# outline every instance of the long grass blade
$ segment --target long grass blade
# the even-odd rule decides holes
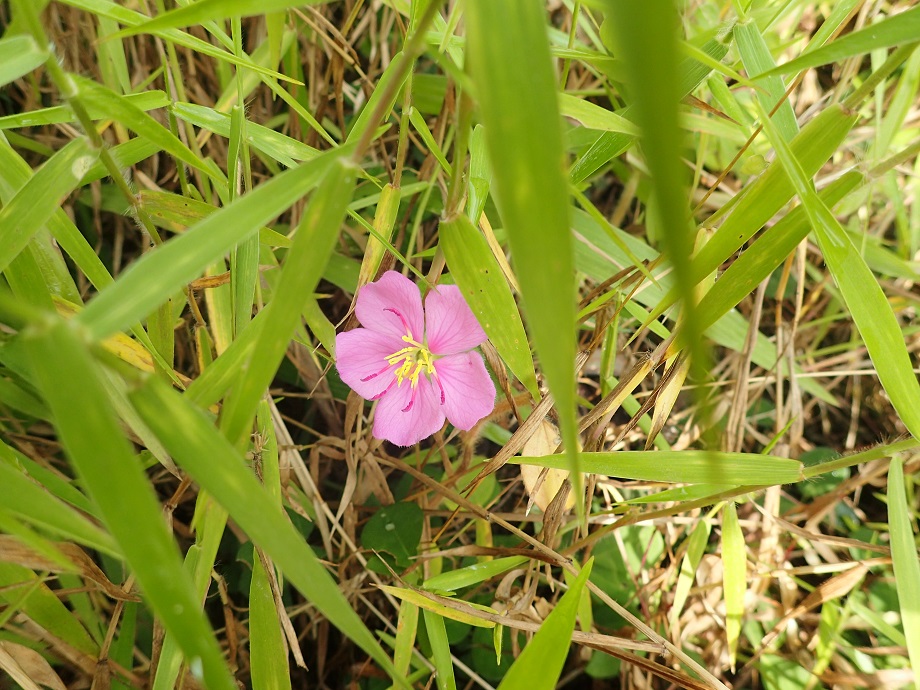
[[[527,323],[557,408],[577,495],[581,485],[576,452],[578,445],[575,417],[574,376],[575,343],[572,335],[575,316],[573,247],[569,224],[569,204],[563,165],[563,149],[558,102],[549,52],[542,3],[532,0],[509,2],[473,0],[465,5],[468,31],[467,56],[474,80],[494,173],[494,191],[511,244],[513,261],[520,284]]]

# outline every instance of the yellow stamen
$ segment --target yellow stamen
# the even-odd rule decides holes
[[[414,340],[410,334],[401,337],[403,341],[410,345],[393,353],[386,358],[387,363],[392,366],[402,362],[401,366],[394,372],[397,379],[397,385],[401,385],[407,378],[413,388],[417,386],[419,376],[423,371],[429,375],[434,373],[433,356],[425,345]]]

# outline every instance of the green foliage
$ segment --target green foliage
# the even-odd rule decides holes
[[[420,687],[547,688],[588,677],[614,686],[641,672],[650,686],[808,688],[874,679],[907,686],[920,658],[920,570],[916,538],[920,392],[917,375],[920,141],[917,136],[920,9],[907,3],[631,2],[627,0],[411,2],[230,0],[124,3],[107,0],[14,0],[0,4],[0,667],[18,684],[169,688]],[[483,352],[498,392],[494,411],[467,432],[447,427],[410,449],[397,448],[372,437],[377,404],[350,392],[336,372],[335,334],[356,327],[355,296],[385,270],[398,270],[426,287],[455,282],[489,338]],[[519,465],[542,467],[544,490],[523,487]],[[544,486],[564,487],[551,504]]]

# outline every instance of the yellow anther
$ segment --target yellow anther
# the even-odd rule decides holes
[[[429,375],[434,372],[433,360],[432,355],[425,346],[412,338],[410,333],[401,338],[408,346],[397,351],[386,357],[387,364],[391,366],[402,363],[394,372],[397,379],[397,385],[401,385],[407,378],[414,389],[418,384],[418,379],[421,373],[425,372]]]

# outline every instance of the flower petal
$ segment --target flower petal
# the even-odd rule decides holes
[[[405,380],[402,385],[395,385],[383,395],[377,405],[372,433],[375,438],[389,441],[399,446],[410,446],[435,433],[444,425],[445,417],[439,398],[439,392],[425,375],[418,377],[418,385],[414,388]]]
[[[387,334],[383,334],[364,328],[358,328],[347,332],[336,334],[336,366],[343,381],[365,399],[372,399],[383,393],[395,378],[395,371],[399,365],[388,365],[386,358],[406,345],[399,337]]]
[[[358,293],[355,313],[362,326],[378,333],[389,334],[401,339],[409,329],[413,338],[420,341],[424,332],[424,317],[421,298],[418,288],[412,281],[396,271],[388,271],[379,279],[360,288]]]
[[[479,421],[493,411],[495,399],[495,387],[484,365],[482,357],[476,351],[439,358],[434,363],[443,403],[442,408],[447,418],[455,428],[468,431]]]
[[[429,292],[425,301],[426,323],[426,336],[429,349],[436,355],[450,355],[468,351],[476,347],[486,340],[486,335],[467,303],[458,287],[454,285],[441,285]]]

